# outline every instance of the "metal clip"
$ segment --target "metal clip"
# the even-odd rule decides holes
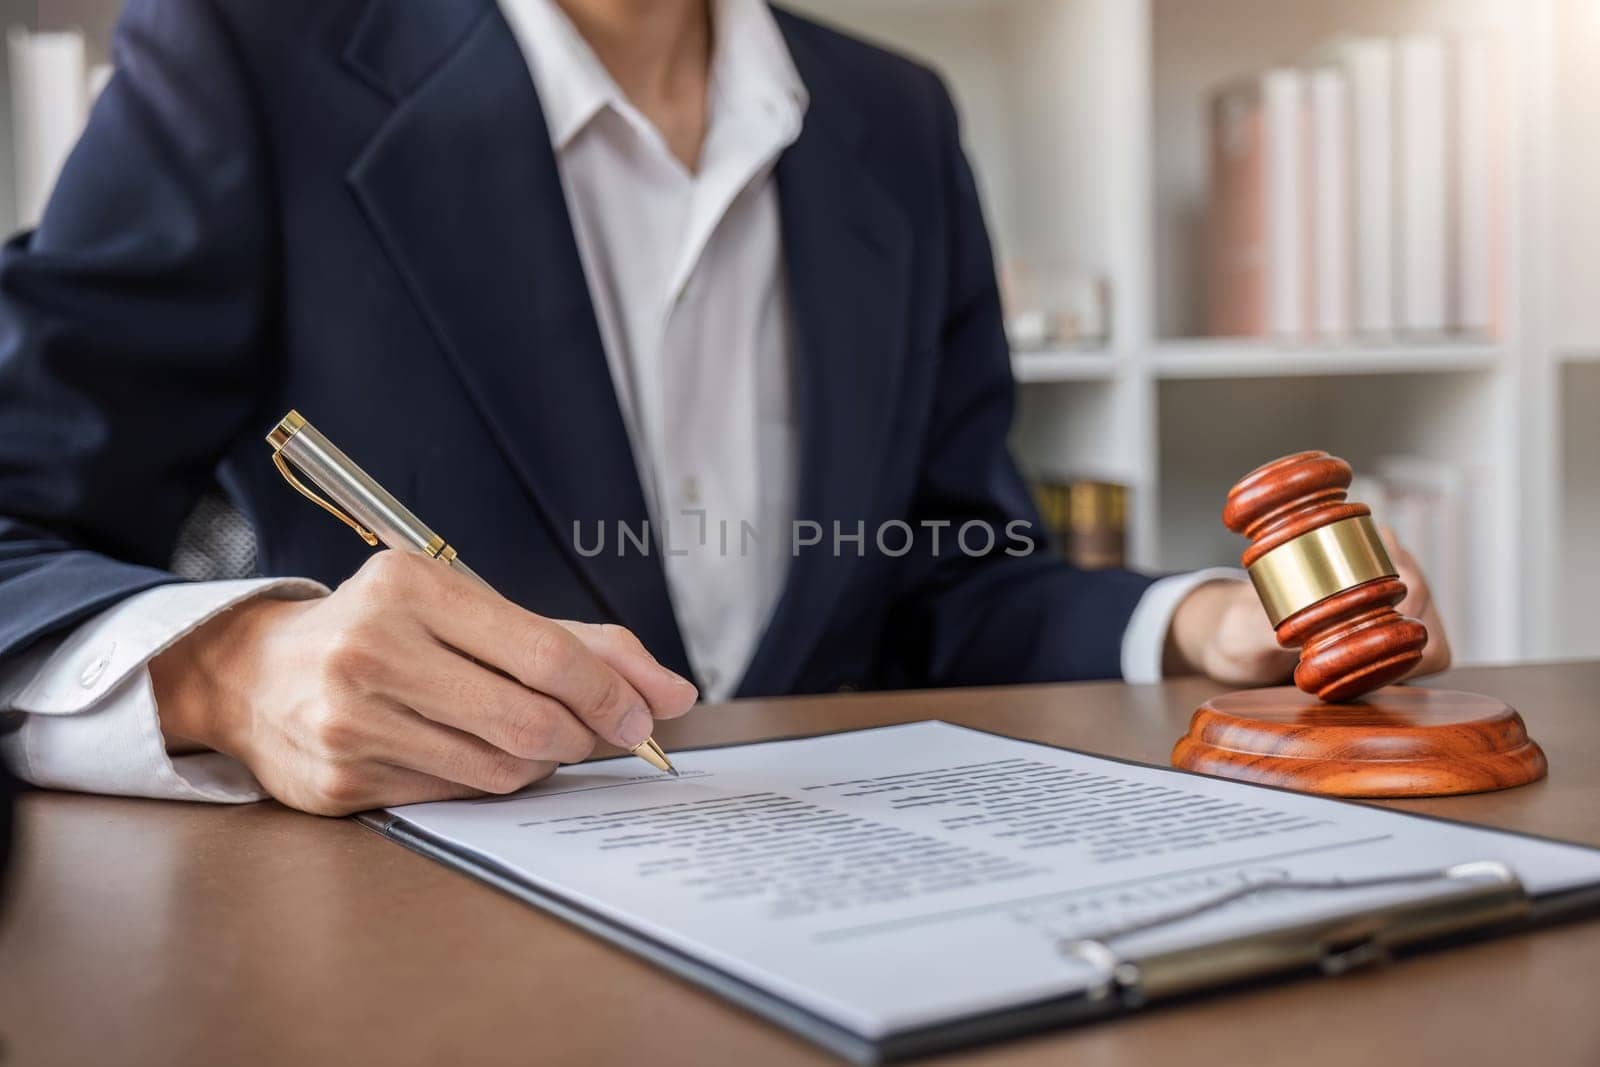
[[[300,481],[292,471],[289,464],[282,455],[282,446],[274,448],[272,455],[273,462],[285,479],[301,494],[351,528],[371,547],[377,547],[380,542],[376,535],[332,503],[323,498]]]
[[[1178,994],[1308,966],[1331,976],[1387,961],[1394,949],[1525,918],[1532,904],[1512,869],[1499,861],[1474,861],[1443,868],[1361,879],[1283,879],[1252,883],[1174,911],[1057,943],[1060,951],[1095,970],[1095,978],[1085,990],[1092,1000],[1116,999],[1130,1007]],[[1212,911],[1254,894],[1290,890],[1327,891],[1427,884],[1436,881],[1452,883],[1451,891],[1393,902],[1353,914],[1338,915],[1212,942],[1190,945],[1138,958],[1125,958],[1110,945],[1114,939],[1163,927]]]

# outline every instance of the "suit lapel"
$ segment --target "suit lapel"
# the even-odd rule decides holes
[[[913,236],[905,212],[877,183],[860,158],[865,133],[850,102],[786,17],[779,17],[811,101],[800,136],[779,161],[776,171],[795,334],[794,389],[801,434],[800,486],[795,518],[820,524],[824,541],[795,557],[780,602],[740,687],[741,694],[781,692],[791,688],[830,618],[857,559],[853,545],[836,557],[831,547],[835,522],[849,535],[865,520],[868,551],[872,549],[880,477],[895,413],[908,338]]]
[[[656,555],[615,551],[617,521],[639,530],[648,513],[618,406],[544,120],[523,55],[494,3],[373,0],[347,51],[346,61],[368,84],[394,98],[395,108],[347,175],[353,191],[500,446],[539,506],[550,531],[597,600],[670,666],[684,673],[689,668]],[[586,558],[574,545],[574,524],[583,523],[583,544],[593,545],[596,523],[605,523],[608,551]]]
[[[372,0],[345,55],[353,71],[396,105],[349,173],[349,184],[503,451],[537,503],[551,532],[598,601],[674,670],[690,672],[658,559],[635,552],[584,557],[573,543],[574,523],[582,522],[590,544],[595,522],[641,524],[648,514],[612,384],[544,120],[524,58],[495,4],[440,0]],[[879,186],[860,158],[865,133],[847,96],[831,83],[824,64],[780,15],[797,67],[812,97],[804,128],[776,168],[795,333],[794,394],[802,434],[797,518],[821,524],[825,542],[795,558],[783,595],[743,681],[741,692],[777,692],[791,688],[831,617],[856,561],[853,548],[836,559],[830,548],[835,521],[847,534],[872,516],[907,348],[913,239],[906,213]]]

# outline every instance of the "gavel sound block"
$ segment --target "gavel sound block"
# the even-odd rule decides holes
[[[1242,557],[1281,645],[1301,649],[1293,686],[1237,692],[1201,704],[1171,755],[1176,767],[1319,794],[1352,797],[1432,796],[1487,791],[1525,784],[1545,776],[1546,759],[1515,710],[1494,698],[1461,692],[1392,686],[1420,661],[1428,636],[1423,624],[1396,611],[1406,592],[1376,530],[1368,506],[1347,500],[1352,468],[1326,452],[1305,452],[1279,459],[1248,474],[1230,492],[1223,514],[1225,525],[1252,540]]]

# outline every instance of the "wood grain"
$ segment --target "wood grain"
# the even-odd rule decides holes
[[[305,816],[269,803],[232,807],[31,792],[21,799],[19,866],[0,914],[0,1039],[6,1064],[53,1067],[108,1063],[137,1067],[384,1064],[389,1066],[557,1064],[681,1067],[717,1064],[808,1067],[836,1062],[804,1042],[561,922],[343,820]],[[1589,1067],[1600,1062],[1600,1014],[1592,1009],[1600,923],[1583,923],[1452,950],[1334,979],[1284,982],[1173,1005],[1116,1023],[1035,1036],[926,1062],[991,1067],[1050,1065],[1227,1067],[1246,1061],[1328,1067],[1365,1063]],[[1075,749],[1162,765],[1194,708],[1221,687],[1192,678],[1151,687],[1097,684],[744,701],[709,707],[662,726],[657,736],[669,750],[936,718]],[[1600,663],[1452,672],[1450,685],[1490,693],[1518,706],[1550,754],[1551,776],[1522,789],[1476,795],[1384,802],[1385,806],[1600,845]]]
[[[1302,650],[1293,678],[1297,687],[1327,703],[1349,700],[1406,677],[1421,660],[1428,634],[1421,623],[1394,610],[1406,595],[1406,585],[1392,576],[1358,584],[1295,612],[1276,626],[1275,635],[1282,647]],[[1222,516],[1227,527],[1252,539],[1240,560],[1247,568],[1269,552],[1309,532],[1344,520],[1372,515],[1367,505],[1345,500],[1353,475],[1348,463],[1323,451],[1295,453],[1264,465],[1246,475],[1229,492]]]
[[[1530,739],[1521,715],[1502,700],[1471,693],[1398,686],[1383,689],[1354,703],[1330,705],[1291,687],[1238,692],[1207,700],[1193,713],[1188,730],[1173,749],[1172,764],[1183,769],[1324,795],[1347,797],[1416,797],[1475,793],[1524,785],[1545,776],[1548,762],[1539,746]]]

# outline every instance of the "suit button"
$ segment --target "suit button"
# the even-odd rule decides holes
[[[837,686],[836,692],[845,693],[856,692],[858,688],[854,683],[846,682]]]

